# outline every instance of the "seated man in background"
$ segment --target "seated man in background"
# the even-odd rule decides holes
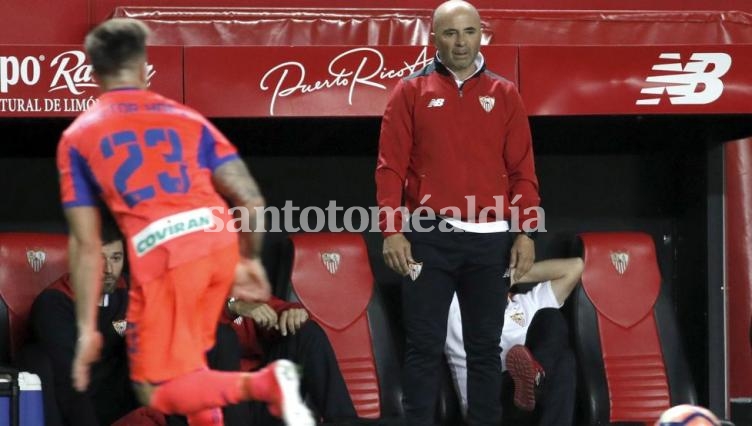
[[[98,327],[103,336],[103,347],[100,360],[93,365],[91,386],[84,394],[72,388],[71,369],[77,335],[73,290],[67,273],[38,295],[32,306],[30,318],[32,342],[23,349],[20,356],[21,367],[39,375],[42,380],[46,426],[153,426],[160,425],[183,426],[188,424],[183,416],[166,416],[153,409],[140,406],[136,400],[128,373],[126,345],[124,337],[128,299],[127,282],[122,276],[125,265],[125,254],[122,237],[114,223],[108,222],[103,227],[102,241],[103,269],[103,292],[98,312]],[[227,426],[238,426],[246,424],[246,419],[238,420],[237,415],[234,422],[228,422]],[[234,347],[236,353],[232,355],[237,358],[237,343]]]
[[[520,425],[530,421],[538,425],[566,426],[572,424],[575,400],[576,372],[575,358],[569,342],[568,329],[565,319],[559,310],[580,279],[584,265],[580,258],[546,260],[534,263],[531,269],[517,281],[513,281],[504,315],[505,319],[501,340],[502,369],[504,373],[502,399],[505,425]],[[464,413],[467,406],[467,373],[460,308],[455,295],[450,308],[445,352]],[[517,293],[521,283],[538,283],[527,292]],[[536,402],[536,390],[542,393]]]
[[[126,261],[122,238],[116,227],[104,227],[102,236],[103,276],[103,288],[98,311],[98,328],[104,338],[100,360],[93,365],[91,385],[86,392],[79,392],[72,387],[71,370],[77,338],[77,328],[72,285],[68,274],[62,276],[36,297],[31,309],[30,319],[33,343],[24,350],[25,368],[40,375],[43,385],[47,426],[69,425],[74,426],[87,426],[110,425],[114,423],[125,425],[152,425],[165,423],[164,417],[156,411],[144,408],[140,409],[132,389],[129,377],[124,335],[126,327],[125,317],[128,299],[126,282],[121,276]]]
[[[313,321],[308,321],[309,317],[308,312],[298,303],[292,303],[272,296],[268,302],[251,303],[231,298],[228,302],[225,318],[234,330],[239,341],[240,366],[225,364],[213,368],[247,371],[253,371],[279,359],[289,359],[302,367],[301,392],[310,400],[317,415],[325,422],[353,419],[357,417],[333,350],[324,331]],[[245,407],[251,411],[249,424],[258,424],[269,425],[280,424],[278,419],[272,418],[263,403],[252,402]],[[225,337],[227,333],[218,331],[218,346],[230,340]],[[212,351],[208,356],[211,364],[213,356]]]

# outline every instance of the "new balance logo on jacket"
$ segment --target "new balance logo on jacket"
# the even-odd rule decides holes
[[[443,98],[434,98],[429,101],[428,108],[438,107],[442,107],[444,105],[445,99]]]

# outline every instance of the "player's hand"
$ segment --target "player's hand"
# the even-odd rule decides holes
[[[259,258],[250,259],[241,257],[236,267],[234,284],[232,290],[232,296],[244,301],[251,302],[260,302],[267,301],[271,295],[271,286],[268,280],[266,272]]]
[[[519,234],[515,239],[511,250],[509,267],[512,274],[513,281],[517,282],[530,270],[535,260],[535,254],[534,241],[525,234]]]
[[[410,243],[403,234],[399,233],[388,236],[384,239],[382,252],[384,260],[388,267],[389,267],[400,275],[404,276],[409,274],[409,264],[416,263],[412,256]]]
[[[294,335],[309,318],[308,312],[304,309],[300,308],[292,308],[281,312],[279,322],[280,332],[284,337],[289,332]]]
[[[102,346],[102,335],[97,331],[93,331],[81,334],[78,339],[72,368],[72,377],[74,388],[82,393],[87,389],[90,379],[90,366],[99,359],[100,353]]]

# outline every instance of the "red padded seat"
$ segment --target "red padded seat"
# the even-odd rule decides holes
[[[7,363],[13,359],[15,354],[23,344],[27,336],[27,320],[32,303],[38,294],[68,269],[67,256],[68,236],[63,234],[33,233],[0,233],[0,349],[0,362]]]
[[[686,402],[693,403],[696,399],[683,352],[670,300],[662,292],[662,280],[658,265],[654,243],[650,235],[636,232],[610,233],[586,233],[580,235],[583,250],[584,268],[581,287],[575,298],[575,344],[584,378],[584,390],[589,400],[590,424],[606,424],[616,422],[631,422],[651,424],[670,406]]]
[[[375,419],[381,417],[380,389],[367,310],[373,294],[374,280],[365,243],[359,234],[341,233],[312,233],[308,234],[296,234],[290,237],[293,247],[293,263],[290,279],[294,293],[310,314],[311,318],[321,326],[330,340],[347,387],[359,417]]]

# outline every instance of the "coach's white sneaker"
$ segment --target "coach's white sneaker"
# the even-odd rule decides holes
[[[295,364],[287,360],[279,360],[269,365],[273,370],[280,392],[280,400],[274,403],[269,404],[269,408],[271,413],[283,419],[286,426],[314,426],[316,424],[310,411],[301,399],[299,389],[299,375]]]

